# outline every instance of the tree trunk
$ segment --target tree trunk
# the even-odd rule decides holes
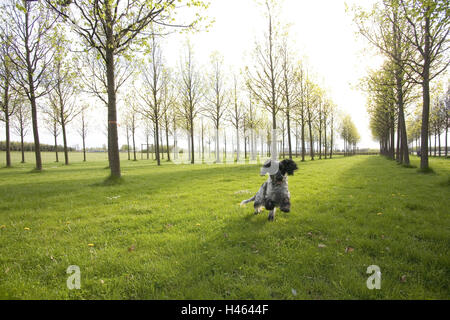
[[[167,129],[168,127],[168,123],[166,122],[166,131],[165,129],[166,135],[166,145],[167,157],[167,161],[168,161],[172,160],[170,158],[169,141],[169,130]]]
[[[24,132],[23,125],[21,122],[20,127],[21,144],[21,149],[22,159],[21,163],[25,163],[24,146]]]
[[[130,127],[126,126],[126,130],[127,134],[126,133],[127,142],[127,146],[128,160],[131,160],[130,151],[129,135],[129,128]]]
[[[437,152],[437,129],[435,129],[434,140],[434,155],[436,158]]]
[[[439,150],[438,155],[440,158],[441,154],[441,144],[440,133],[438,133],[438,144]]]
[[[62,131],[63,138],[63,142],[65,161],[65,165],[69,165],[69,161],[67,144],[66,129],[66,124],[64,116],[64,107],[62,98],[61,94],[59,94],[60,112],[60,120]],[[58,92],[61,93],[60,84],[60,82],[58,82]],[[59,64],[58,66],[58,73],[59,71]]]
[[[310,119],[308,122],[309,129],[310,145],[310,152],[311,160],[314,160],[314,151],[313,142],[312,129],[312,125]]]
[[[191,145],[191,156],[192,154],[191,160],[191,164],[194,164],[195,162],[194,149],[195,151],[194,142],[194,131],[193,116],[191,115],[190,123]]]
[[[334,117],[332,112],[331,119],[331,128],[330,135],[331,133],[330,142],[330,159],[332,158],[333,152],[333,139],[334,133],[333,129],[334,123]]]
[[[219,142],[219,128],[217,125],[216,128],[215,143],[216,163],[220,163],[220,159]]]
[[[305,140],[305,124],[303,112],[305,111],[302,111],[301,129],[301,138],[302,156],[302,160],[300,161],[304,162],[305,160],[305,155],[306,151],[305,149],[306,145]]]
[[[239,158],[240,152],[239,152],[240,147],[239,142],[239,126],[236,126],[236,161],[239,162]]]
[[[63,140],[64,151],[65,159],[65,165],[69,165],[68,147],[67,146],[66,128],[66,126],[65,122],[63,118],[63,115],[61,115],[61,121]]]
[[[86,162],[86,151],[85,142],[85,138],[84,133],[82,138],[83,152],[83,161]]]
[[[5,122],[6,140],[6,167],[11,167],[11,163],[10,146],[10,129],[9,112],[8,107],[5,107]]]
[[[111,177],[117,178],[121,178],[120,158],[118,142],[117,116],[116,101],[115,78],[114,53],[114,46],[115,40],[113,37],[112,8],[106,1],[105,17],[106,15],[106,47],[105,51],[106,57],[106,71],[107,83],[108,105],[108,132],[109,164],[111,173]]]
[[[134,161],[137,161],[136,155],[135,138],[135,128],[134,119],[133,120],[132,135],[133,149],[133,153]],[[132,116],[134,117],[134,115]]]
[[[319,139],[318,143],[319,157],[320,161],[322,158],[322,120],[320,117],[319,123]],[[319,115],[320,116],[321,118],[321,115]]]
[[[160,166],[160,155],[159,136],[159,122],[156,116],[155,119],[156,120],[154,123],[155,127],[154,131],[155,149],[155,155],[158,167],[159,166]]]
[[[164,158],[164,151],[163,140],[162,125],[160,128],[159,138],[160,136],[160,144],[161,156],[163,160]]]
[[[422,114],[421,143],[421,159],[420,168],[423,170],[427,170],[429,167],[428,154],[428,146],[427,137],[429,130],[429,111],[430,103],[429,82],[429,78],[430,64],[429,60],[430,52],[430,17],[425,17],[425,34],[424,53],[423,78],[422,86],[423,92],[423,107]]]
[[[276,121],[276,117],[275,112],[272,112],[272,119],[273,123],[272,128],[272,141],[271,158],[272,160],[276,160],[278,159],[277,140],[277,136],[276,132],[277,128]],[[275,103],[274,94],[276,93],[273,93],[273,111],[275,108]]]
[[[448,143],[447,145],[448,140],[448,112],[450,111],[446,110],[447,114],[446,119],[446,129],[445,133],[446,131],[445,140],[445,157],[449,156],[448,155]]]
[[[54,136],[55,150],[56,161],[54,162],[59,162],[58,151],[57,138],[56,133]]]
[[[293,160],[292,159],[292,149],[291,134],[290,121],[290,117],[289,106],[286,113],[287,123],[287,129],[288,145],[289,159]]]
[[[324,156],[326,160],[327,158],[327,129],[326,122],[326,118],[325,116],[324,123]]]

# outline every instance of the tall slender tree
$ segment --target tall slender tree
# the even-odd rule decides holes
[[[171,0],[151,1],[138,0],[129,2],[125,5],[121,4],[119,0],[112,0],[74,1],[62,2],[58,0],[44,0],[49,5],[74,27],[75,31],[89,48],[94,49],[105,63],[106,68],[108,117],[108,148],[111,176],[116,178],[121,176],[118,140],[115,76],[114,61],[119,55],[131,55],[130,48],[134,45],[142,44],[148,36],[146,32],[152,23],[164,26],[170,26],[174,19],[174,15],[182,6],[199,7],[206,7],[203,1],[192,0],[180,1]],[[192,27],[201,18],[197,17],[192,23],[180,23],[185,27]]]
[[[34,146],[36,162],[36,171],[42,171],[42,164],[38,125],[38,110],[37,101],[51,90],[52,83],[49,68],[55,54],[51,39],[54,33],[54,28],[56,21],[56,17],[41,1],[19,1],[7,0],[1,7],[1,15],[0,34],[6,35],[10,34],[11,51],[8,53],[9,61],[11,61],[14,68],[12,85],[16,88],[16,91],[23,91],[30,102],[31,108],[33,134],[34,138]],[[6,32],[6,25],[10,29]]]
[[[190,154],[190,161],[193,165],[195,160],[194,149],[195,151],[194,142],[194,121],[201,112],[202,110],[200,103],[204,96],[201,76],[194,59],[194,55],[192,46],[188,40],[186,47],[186,54],[180,66],[181,76],[181,82],[179,86],[180,89],[181,103],[179,110],[184,121],[188,132],[189,146],[191,151]]]
[[[277,148],[277,140],[276,133],[277,127],[276,118],[281,106],[282,74],[280,48],[278,42],[278,34],[273,21],[273,12],[275,5],[275,1],[266,0],[265,5],[267,10],[268,26],[265,36],[265,42],[256,44],[255,53],[256,65],[253,70],[247,69],[248,86],[253,94],[271,114],[272,124],[272,142],[271,159],[276,160],[278,155]]]
[[[223,59],[218,52],[214,52],[211,57],[212,72],[209,76],[209,85],[212,89],[210,93],[206,95],[208,103],[208,106],[204,109],[209,118],[213,121],[215,130],[215,143],[216,163],[220,163],[219,132],[220,125],[226,111],[226,95],[224,79],[223,64]]]

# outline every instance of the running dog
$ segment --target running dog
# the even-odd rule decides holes
[[[290,212],[290,194],[288,188],[287,175],[293,175],[298,168],[295,162],[291,160],[286,159],[280,162],[272,160],[267,160],[261,169],[261,175],[269,174],[267,181],[263,183],[258,192],[251,198],[241,202],[241,206],[252,201],[254,201],[255,214],[259,214],[264,206],[269,212],[268,220],[273,222],[275,214],[276,207],[279,207],[282,212]]]

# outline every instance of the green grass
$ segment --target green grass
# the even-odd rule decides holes
[[[20,154],[13,153],[14,168],[0,168],[0,227],[0,255],[0,298],[33,299],[423,299],[449,299],[450,257],[450,226],[448,204],[450,196],[450,164],[446,159],[429,159],[435,174],[419,174],[416,169],[405,168],[379,156],[359,156],[298,163],[300,169],[289,180],[292,203],[291,213],[277,212],[274,222],[267,222],[267,212],[254,216],[251,203],[242,209],[238,202],[253,195],[266,177],[259,177],[259,165],[172,165],[164,162],[162,167],[156,167],[153,161],[122,161],[123,180],[121,184],[109,186],[102,183],[109,174],[104,155],[88,155],[93,161],[85,163],[74,161],[69,167],[53,163],[52,155],[44,154],[44,172],[32,173],[33,164],[17,164]],[[366,286],[368,265],[379,265],[382,275],[381,290],[369,290]],[[78,265],[81,270],[81,290],[68,290],[66,269],[69,265]],[[419,167],[418,158],[413,156],[412,165]]]

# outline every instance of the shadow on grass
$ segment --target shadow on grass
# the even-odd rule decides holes
[[[419,173],[424,174],[436,174],[436,172],[430,167],[426,168],[420,168],[416,171]]]
[[[374,156],[335,168],[305,167],[318,177],[309,181],[308,190],[317,192],[310,195],[306,194],[301,175],[290,178],[290,190],[292,197],[292,211],[288,213],[277,212],[274,222],[267,222],[267,210],[255,216],[250,205],[244,210],[237,208],[224,216],[214,229],[191,238],[191,245],[195,250],[195,264],[192,260],[192,254],[187,252],[176,258],[182,263],[173,272],[185,282],[186,287],[208,287],[207,291],[192,293],[183,288],[176,298],[211,299],[284,299],[363,298],[367,299],[421,297],[421,292],[414,283],[409,284],[412,292],[406,297],[397,292],[406,286],[398,279],[416,256],[427,257],[428,251],[440,251],[433,247],[434,243],[415,242],[411,235],[422,231],[417,227],[422,225],[422,219],[428,214],[428,223],[439,224],[439,217],[429,217],[429,203],[419,201],[416,194],[426,195],[415,187],[422,180],[414,172],[400,169],[391,161]],[[385,279],[391,288],[382,292],[370,291],[364,286],[367,279],[366,268],[374,263],[389,271]],[[439,287],[440,279],[428,273],[424,262],[414,262],[415,270],[410,272],[428,280],[421,288],[438,296],[444,291]],[[442,273],[445,269],[442,260],[433,264],[433,268]],[[291,287],[303,293],[295,298],[291,294]],[[321,180],[321,173],[329,178],[325,181]],[[327,244],[322,249],[318,244]],[[340,170],[334,176],[333,170]],[[215,198],[213,189],[210,195]]]

